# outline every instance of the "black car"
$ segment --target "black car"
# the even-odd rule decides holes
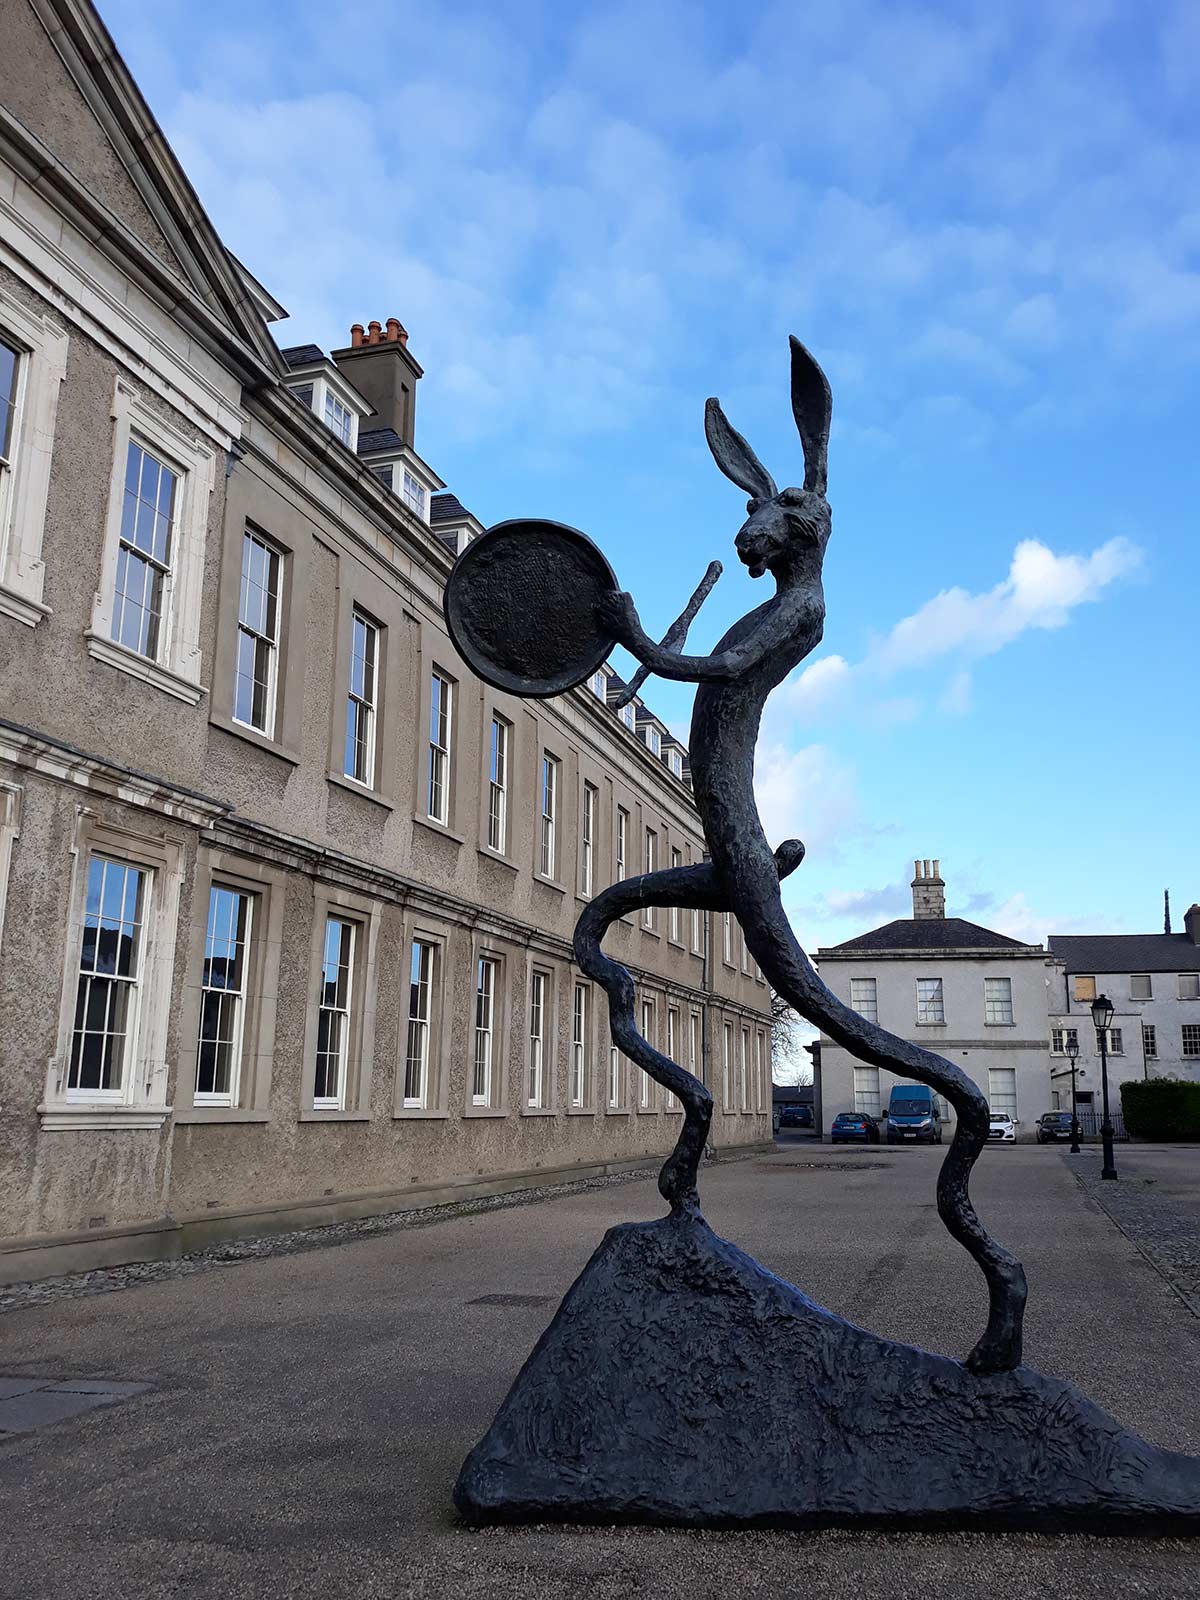
[[[813,1115],[811,1107],[792,1104],[786,1104],[781,1107],[780,1116],[780,1125],[786,1127],[811,1127],[813,1123]]]
[[[878,1126],[874,1119],[865,1114],[844,1112],[836,1116],[832,1125],[830,1135],[831,1143],[848,1142],[879,1143],[880,1135]]]
[[[1038,1143],[1069,1141],[1071,1137],[1071,1113],[1062,1111],[1053,1111],[1042,1114],[1036,1126],[1036,1139]]]

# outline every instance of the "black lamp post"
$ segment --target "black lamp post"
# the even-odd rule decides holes
[[[1091,1012],[1101,1056],[1103,1120],[1101,1126],[1101,1134],[1103,1153],[1102,1179],[1116,1180],[1118,1176],[1114,1160],[1113,1137],[1114,1132],[1110,1118],[1107,1070],[1107,1053],[1108,1031],[1114,1008],[1106,996],[1100,994],[1091,1003]]]
[[[1080,1153],[1076,1090],[1077,1080],[1077,1061],[1079,1053],[1078,1038],[1069,1030],[1065,1049],[1070,1064],[1071,1086],[1071,1138],[1070,1149],[1071,1153]]]

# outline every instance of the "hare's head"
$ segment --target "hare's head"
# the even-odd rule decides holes
[[[793,411],[801,439],[805,464],[804,487],[779,490],[744,438],[730,426],[716,398],[706,401],[705,434],[720,471],[749,494],[748,517],[735,538],[739,557],[755,579],[769,570],[778,578],[799,567],[810,568],[815,557],[818,569],[831,528],[831,511],[826,499],[827,451],[832,404],[829,385],[818,363],[798,340],[791,337],[791,394]]]

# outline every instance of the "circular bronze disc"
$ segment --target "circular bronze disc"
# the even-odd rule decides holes
[[[596,623],[596,604],[602,596],[617,587],[615,575],[599,548],[580,531],[551,521],[513,520],[495,525],[467,547],[458,559],[447,582],[443,604],[450,635],[460,655],[480,678],[496,687],[524,697],[549,697],[585,681],[607,659],[615,640]]]

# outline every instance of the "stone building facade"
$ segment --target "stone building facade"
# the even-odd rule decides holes
[[[415,452],[416,361],[398,322],[355,329],[344,350],[276,346],[268,327],[285,313],[218,240],[94,11],[84,0],[15,0],[0,10],[0,1279],[21,1278],[91,1261],[141,1259],[223,1235],[363,1214],[592,1171],[665,1153],[676,1137],[679,1108],[610,1047],[602,998],[573,967],[569,940],[581,903],[618,875],[701,859],[703,844],[682,752],[640,704],[632,728],[609,708],[609,673],[551,702],[518,702],[475,681],[449,645],[440,599],[455,554],[481,527]],[[769,995],[739,936],[697,914],[657,910],[614,928],[608,947],[634,971],[644,1032],[714,1088],[714,1145],[748,1149],[770,1138]]]
[[[822,979],[842,1001],[897,1035],[927,1047],[960,1066],[984,1091],[994,1112],[1006,1112],[1016,1120],[1018,1138],[1033,1138],[1035,1119],[1050,1107],[1047,989],[1052,963],[1043,946],[1026,944],[966,920],[945,915],[945,885],[937,861],[917,861],[913,885],[913,918],[898,920],[816,954]],[[825,1139],[838,1112],[859,1111],[877,1117],[886,1111],[892,1084],[908,1080],[856,1061],[841,1047],[822,1036],[818,1057],[820,1124]],[[942,1116],[953,1128],[953,1108],[940,1100]]]

